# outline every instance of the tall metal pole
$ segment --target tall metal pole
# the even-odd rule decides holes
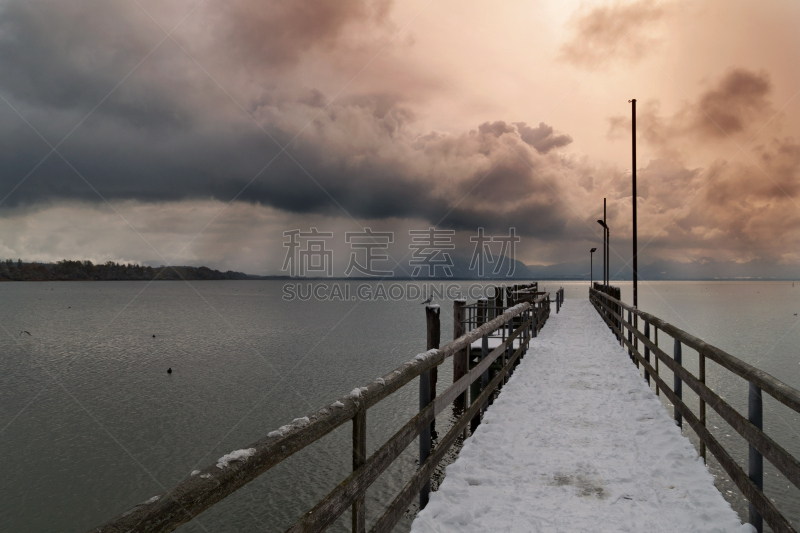
[[[604,284],[607,288],[608,282],[608,255],[607,232],[607,228],[605,225],[607,224],[606,217],[606,198],[604,198],[604,212],[603,216],[604,228],[604,252],[603,275]]]
[[[633,229],[632,241],[633,251],[633,306],[638,308],[638,266],[637,225],[637,200],[636,163],[636,99],[629,100],[632,104],[632,207]]]
[[[608,227],[606,228],[607,236],[606,241],[606,245],[608,249],[607,256],[607,285],[610,285],[610,228]]]

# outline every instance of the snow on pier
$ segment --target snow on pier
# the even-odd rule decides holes
[[[455,463],[447,467],[445,481],[413,523],[412,532],[571,532],[594,531],[647,532],[749,532],[755,529],[743,524],[715,487],[713,479],[687,437],[686,439],[588,301],[570,300],[550,319],[515,372],[473,436],[466,441]]]

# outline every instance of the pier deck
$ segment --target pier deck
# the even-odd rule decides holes
[[[473,436],[466,441],[456,462],[447,468],[445,481],[413,523],[413,533],[474,531],[545,532],[614,531],[647,532],[752,532],[751,525],[744,525],[714,486],[714,481],[693,446],[676,425],[588,301],[570,299],[531,343],[531,348]]]

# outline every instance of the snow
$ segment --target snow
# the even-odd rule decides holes
[[[268,433],[267,437],[272,438],[274,438],[282,436],[284,434],[279,430],[275,430],[269,433]]]
[[[431,494],[429,505],[419,513],[412,526],[412,533],[435,532],[575,532],[580,531],[749,533],[755,530],[749,524],[741,525],[739,518],[715,487],[714,480],[688,439],[681,432],[588,301],[569,300],[558,314],[552,314],[525,357],[473,436],[467,438],[457,460],[446,469],[446,476],[439,490]]]
[[[361,394],[361,389],[359,388],[355,388],[357,389],[353,389],[349,395],[350,398],[352,399],[356,399],[360,398]]]
[[[422,361],[436,354],[438,350],[436,349],[431,349],[427,351],[419,354],[418,354],[414,357],[414,361]]]
[[[343,408],[345,404],[340,401],[335,401],[331,406],[335,408]]]
[[[145,501],[142,505],[146,505],[154,503],[160,499],[160,495],[156,495]]]
[[[229,463],[236,461],[244,461],[248,458],[255,454],[256,450],[255,448],[244,449],[236,450],[219,458],[216,464],[217,468],[223,469],[229,466]]]
[[[295,427],[304,427],[310,423],[310,419],[307,417],[302,417],[300,418],[296,418],[292,421],[291,425]]]
[[[379,377],[374,381],[380,385],[385,385],[385,381],[384,378],[380,377]]]
[[[489,350],[493,350],[495,348],[499,346],[504,342],[502,337],[488,337],[487,342]],[[482,338],[472,342],[470,347],[473,348],[480,349],[482,346]],[[519,336],[513,340],[513,346],[515,349],[519,347],[521,340]]]
[[[198,470],[192,470],[192,473],[191,471],[190,476],[194,476],[200,473],[202,471]]]

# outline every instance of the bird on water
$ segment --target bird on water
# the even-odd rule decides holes
[[[28,335],[31,336],[31,333],[25,330],[24,330],[20,332],[20,337],[23,333]]]
[[[172,373],[172,369],[171,368],[172,367],[168,368],[167,373],[170,374]]]

